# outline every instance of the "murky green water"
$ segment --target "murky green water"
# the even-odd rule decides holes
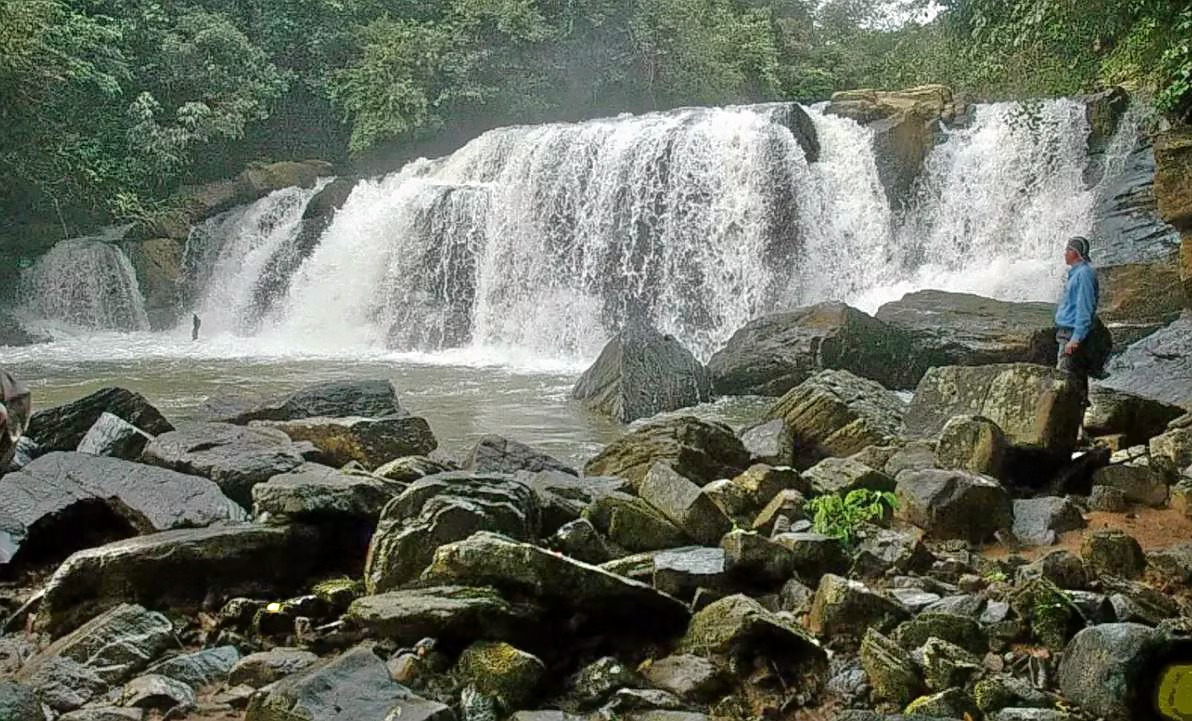
[[[480,436],[493,433],[524,442],[569,462],[580,464],[625,431],[625,427],[584,409],[567,398],[582,369],[582,363],[517,357],[498,351],[470,351],[433,355],[399,355],[347,350],[342,356],[299,356],[229,337],[196,344],[178,336],[154,334],[110,334],[21,349],[0,349],[0,362],[33,389],[35,410],[73,400],[106,386],[121,386],[143,394],[176,424],[201,418],[203,404],[211,397],[249,393],[283,394],[316,382],[341,379],[388,378],[397,386],[403,406],[428,420],[443,450],[461,458]],[[739,427],[759,418],[768,401],[760,399],[731,399],[701,406],[688,412]]]

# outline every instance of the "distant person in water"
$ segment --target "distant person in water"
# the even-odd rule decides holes
[[[1056,311],[1057,339],[1059,348],[1057,367],[1071,375],[1080,389],[1084,405],[1088,405],[1088,377],[1104,377],[1103,369],[1112,346],[1112,339],[1107,328],[1097,317],[1099,301],[1099,285],[1096,271],[1091,263],[1089,240],[1078,236],[1070,239],[1065,247],[1065,262],[1069,266],[1063,292]]]
[[[6,371],[0,368],[0,472],[8,467],[14,457],[17,442],[23,433],[28,422],[31,410],[31,396],[27,387]]]
[[[199,336],[199,332],[201,325],[201,320],[196,312],[192,316],[192,341],[197,340]]]

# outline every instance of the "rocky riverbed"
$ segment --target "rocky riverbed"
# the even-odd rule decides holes
[[[444,455],[427,421],[408,412],[389,380],[323,383],[284,397],[221,406],[222,418],[176,426],[141,395],[114,387],[34,415],[15,470],[0,477],[0,605],[4,614],[0,658],[0,717],[8,721],[134,721],[150,718],[337,721],[627,719],[641,721],[724,719],[1135,719],[1140,668],[1187,638],[1192,542],[1146,535],[1146,550],[1123,529],[1142,514],[1160,514],[1177,534],[1192,515],[1192,418],[1176,405],[1101,388],[1088,415],[1066,376],[1032,361],[1042,334],[995,324],[948,338],[915,330],[912,305],[859,323],[838,307],[815,309],[761,326],[707,371],[672,339],[642,330],[617,339],[576,387],[575,398],[626,420],[701,401],[717,386],[759,383],[778,396],[757,422],[738,429],[678,413],[639,424],[578,468],[510,438],[485,436],[463,458]],[[848,342],[850,332],[898,345],[902,366],[845,353],[828,362],[798,349]],[[895,499],[867,520],[831,516],[825,498]],[[786,356],[764,344],[775,328],[786,329]],[[910,400],[872,379],[916,388]],[[765,370],[765,377],[734,372],[742,364]],[[990,350],[989,333],[1010,350]]]

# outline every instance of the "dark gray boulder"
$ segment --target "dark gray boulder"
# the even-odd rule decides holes
[[[889,386],[897,385],[907,375],[904,368],[910,347],[908,335],[858,310],[837,302],[826,302],[756,319],[737,331],[720,351],[713,355],[708,364],[715,392],[724,395],[756,395],[781,396],[820,370],[842,369]]]
[[[118,459],[75,453],[54,452],[36,459],[20,471],[0,476],[0,567],[31,555],[30,562],[48,554],[54,560],[96,540],[179,528],[205,526],[222,521],[246,520],[246,512],[222,494],[213,481]]]
[[[1054,544],[1061,533],[1084,528],[1086,524],[1079,508],[1067,498],[1053,497],[1013,500],[1013,523],[1012,532],[1019,541],[1028,545],[1045,546]]]
[[[523,637],[535,630],[540,611],[531,605],[510,603],[492,588],[450,585],[401,590],[360,598],[353,602],[344,617],[347,624],[365,631],[370,637],[383,638],[402,644],[413,644],[428,637],[454,642],[468,642],[478,639],[498,640]]]
[[[106,412],[116,416],[151,435],[156,435],[173,430],[173,426],[140,394],[121,388],[106,388],[73,402],[33,413],[25,434],[35,440],[44,451],[74,451],[100,416]]]
[[[732,522],[707,494],[697,485],[675,471],[669,466],[661,462],[652,466],[643,479],[638,490],[641,497],[696,542],[706,546],[713,546],[719,544],[721,537],[732,528]]]
[[[455,716],[448,706],[419,697],[392,679],[384,662],[368,648],[358,647],[338,657],[322,661],[271,685],[261,693],[253,696],[246,712],[245,721],[279,721],[283,719],[302,718],[320,721],[399,718],[405,721],[455,721]]]
[[[1151,438],[1164,433],[1169,423],[1187,412],[1179,406],[1098,384],[1090,388],[1090,406],[1085,413],[1084,424],[1086,431],[1093,436],[1123,434],[1125,447],[1146,444]]]
[[[134,461],[139,458],[144,448],[153,437],[111,413],[103,412],[81,441],[76,450],[81,453],[100,456],[109,456]]]
[[[479,473],[504,473],[554,471],[571,474],[575,477],[579,473],[573,468],[551,456],[541,452],[523,443],[496,435],[486,435],[479,440],[469,453],[463,464],[463,470]]]
[[[974,366],[1009,363],[1032,363],[1054,365],[1057,352],[1054,324],[1054,305],[1047,303],[1021,303],[996,300],[975,295],[934,290],[923,290],[906,295],[901,300],[885,304],[876,312],[877,319],[910,336],[910,356],[902,360],[903,375],[894,387],[910,388],[916,385],[929,368],[937,366]]]
[[[1114,623],[1092,626],[1081,631],[1067,644],[1059,668],[1058,683],[1066,698],[1090,714],[1114,721],[1134,721],[1137,717],[1132,693],[1139,670],[1147,667],[1147,662],[1162,645],[1161,633],[1142,625],[1131,623]]]
[[[316,384],[302,389],[287,396],[259,404],[255,407],[211,416],[225,422],[243,425],[255,420],[287,421],[316,417],[358,417],[375,418],[393,415],[400,416],[409,415],[399,402],[396,389],[391,381],[384,379],[371,379],[355,381],[338,381]]]
[[[712,423],[690,416],[681,416],[651,423],[623,436],[607,446],[584,466],[584,475],[611,476],[625,478],[636,486],[655,463],[661,461],[666,462],[677,472],[700,485],[723,478],[732,478],[746,469],[750,462],[749,454],[739,440],[728,427],[718,423]]]
[[[36,689],[43,702],[59,712],[76,709],[114,686],[122,684],[143,670],[166,650],[176,644],[172,624],[162,615],[139,606],[126,604],[113,608],[98,616],[68,635],[63,636],[25,663],[15,679]]]
[[[793,466],[795,459],[795,447],[794,432],[782,418],[776,418],[742,430],[739,435],[742,443],[754,461],[775,466]]]
[[[706,369],[678,340],[642,323],[631,323],[607,344],[596,361],[579,379],[572,391],[571,397],[591,408],[623,423],[695,405],[710,398],[711,386]]]
[[[147,674],[133,679],[127,683],[121,695],[122,706],[160,711],[166,713],[191,711],[197,704],[196,692],[189,685],[168,677],[154,674]]]
[[[535,473],[517,472],[515,478],[529,486],[537,497],[541,512],[541,526],[544,535],[553,533],[565,524],[578,519],[600,499],[616,493],[624,493],[632,490],[631,484],[626,479],[597,476],[578,476],[570,472],[545,470]]]
[[[9,312],[0,310],[0,346],[18,347],[32,345],[53,340],[47,336],[32,333],[25,329],[17,319]]]
[[[208,595],[281,597],[299,590],[321,561],[318,536],[302,526],[268,527],[252,524],[237,524],[199,529],[185,529],[142,536],[75,553],[60,566],[47,583],[37,619],[37,627],[55,635],[69,631],[88,618],[119,604],[131,602],[186,611],[198,611]]]
[[[308,668],[319,661],[319,657],[310,651],[287,647],[279,647],[266,651],[249,654],[238,661],[229,673],[228,685],[233,687],[242,685],[255,689],[264,687],[274,682]]]
[[[252,506],[251,486],[292,470],[306,462],[302,453],[284,432],[272,428],[246,427],[221,423],[197,423],[158,436],[146,447],[141,460],[145,463],[182,472],[206,477],[216,482],[227,496],[247,509]]]
[[[537,539],[539,530],[537,497],[526,484],[508,475],[450,472],[426,477],[416,482],[384,507],[369,549],[365,570],[365,584],[370,594],[392,590],[416,578],[430,563],[437,548],[444,544],[465,539],[478,531],[495,531],[517,539]]]
[[[1008,493],[998,481],[989,477],[960,471],[933,470],[910,471],[900,474],[896,492],[898,499],[897,516],[921,528],[930,536],[940,539],[963,539],[978,543],[988,539],[997,531],[1011,529],[1013,522],[1013,505]]]
[[[272,517],[312,520],[340,516],[362,519],[375,524],[385,504],[404,491],[406,486],[370,475],[345,473],[337,469],[308,462],[289,472],[273,476],[266,482],[255,485],[252,489],[254,516],[267,513]]]
[[[179,655],[157,663],[147,669],[146,673],[167,677],[183,683],[196,690],[217,683],[226,681],[232,669],[241,658],[239,650],[234,646],[222,646],[214,648],[204,649],[191,653]]]
[[[767,610],[753,598],[739,594],[724,598],[709,605],[695,614],[678,646],[678,652],[708,657],[724,666],[726,661],[740,662],[747,659],[763,657],[782,665],[792,664],[799,668],[823,670],[827,661],[825,651],[801,626]]]
[[[1102,382],[1104,386],[1186,409],[1192,409],[1192,314],[1185,313],[1180,319],[1128,347],[1111,361],[1107,369],[1109,377]]]

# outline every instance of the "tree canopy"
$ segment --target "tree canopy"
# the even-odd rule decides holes
[[[1152,98],[1159,110],[1186,121],[1192,108],[1192,9],[1166,0],[615,0],[0,0],[0,204],[8,218],[25,215],[75,222],[135,217],[184,184],[232,173],[249,160],[318,155],[337,161],[456,130],[681,106],[786,99],[818,102],[839,89],[944,82],[978,97],[1003,98],[1074,93],[1119,83]]]

